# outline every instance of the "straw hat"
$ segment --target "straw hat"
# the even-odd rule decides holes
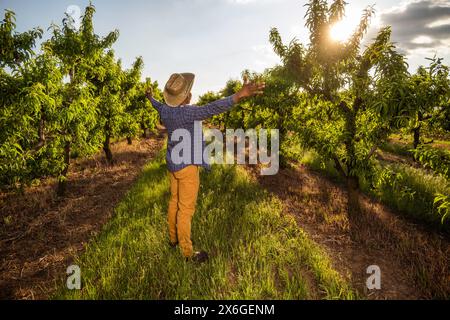
[[[172,107],[177,107],[181,105],[186,99],[190,93],[195,79],[195,75],[191,73],[180,73],[182,74],[175,73],[177,74],[172,74],[166,85],[163,93],[166,104]]]

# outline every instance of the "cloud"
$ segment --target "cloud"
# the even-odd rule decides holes
[[[272,47],[268,44],[264,44],[260,45],[256,45],[251,48],[255,56],[251,67],[257,71],[262,71],[265,69],[273,66],[280,63],[280,59],[274,52]]]
[[[450,39],[450,4],[448,1],[426,0],[421,1],[411,1],[382,13],[380,18],[383,25],[391,25],[393,30],[393,39],[397,44],[399,48],[409,53],[417,49],[429,49],[445,47]]]

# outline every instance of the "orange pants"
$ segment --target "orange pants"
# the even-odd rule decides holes
[[[179,243],[182,252],[185,257],[191,257],[193,254],[193,248],[191,238],[191,222],[195,211],[199,187],[200,182],[199,175],[199,169],[197,166],[191,165],[177,172],[169,172],[171,196],[168,209],[168,221],[170,241],[173,243]]]

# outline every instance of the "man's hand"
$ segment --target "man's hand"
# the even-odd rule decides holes
[[[244,81],[242,89],[234,95],[234,103],[237,103],[243,99],[264,93],[265,84],[264,82],[260,83],[254,83],[256,82],[249,83],[248,80],[247,76],[244,76]]]
[[[152,97],[152,88],[150,87],[148,88],[147,89],[145,93],[146,97],[150,100]]]

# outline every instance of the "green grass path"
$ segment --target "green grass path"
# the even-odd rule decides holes
[[[169,194],[167,173],[163,161],[163,152],[158,157],[147,165],[137,182],[116,209],[115,215],[99,235],[89,244],[85,253],[75,261],[81,267],[82,291],[70,291],[61,286],[54,298],[59,299],[309,299],[314,298],[337,299],[352,299],[355,295],[351,288],[331,266],[329,258],[296,224],[290,216],[283,215],[281,203],[249,179],[244,169],[230,166],[215,166],[211,172],[202,174],[198,206],[193,223],[193,238],[195,247],[207,250],[210,254],[210,261],[202,265],[185,262],[178,250],[169,248],[166,227],[166,211]]]

